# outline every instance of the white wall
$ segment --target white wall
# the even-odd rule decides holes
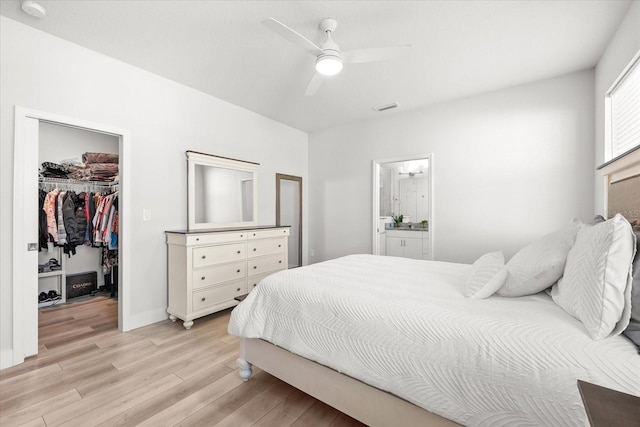
[[[351,253],[371,253],[372,229],[372,160],[433,152],[433,217],[430,222],[436,260],[470,263],[487,251],[502,249],[508,259],[524,244],[563,225],[573,217],[589,219],[593,216],[593,164],[594,142],[593,71],[589,70],[385,118],[381,112],[380,119],[314,133],[309,138],[310,248],[316,252],[309,262],[316,262]]]
[[[606,93],[640,49],[640,2],[634,1],[631,5],[623,20],[599,61],[595,69],[595,167],[604,162],[605,144],[604,127],[605,115],[604,106]],[[605,215],[603,179],[600,174],[596,174],[595,181],[595,210],[601,214]]]
[[[258,208],[260,224],[275,224],[275,174],[280,173],[302,176],[307,182],[307,134],[200,92],[41,32],[4,17],[0,17],[0,201],[0,349],[4,358],[11,349],[12,311],[11,302],[12,262],[11,243],[13,223],[12,214],[14,106],[19,106],[108,125],[130,131],[131,139],[132,190],[131,205],[131,281],[128,285],[132,288],[131,320],[134,327],[164,319],[167,302],[165,230],[185,229],[187,224],[186,167],[185,150],[192,150],[260,163]],[[151,222],[142,222],[142,208],[151,210]]]

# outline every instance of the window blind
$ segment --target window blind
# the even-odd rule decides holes
[[[610,125],[611,157],[613,158],[628,151],[636,146],[640,145],[640,59],[637,59],[625,75],[621,78],[619,82],[610,92]]]

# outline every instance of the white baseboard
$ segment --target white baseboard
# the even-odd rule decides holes
[[[10,367],[14,365],[13,352],[12,348],[7,350],[4,350],[0,351],[0,369],[4,369]]]

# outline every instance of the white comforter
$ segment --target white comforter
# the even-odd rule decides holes
[[[268,277],[233,311],[228,332],[239,337],[260,338],[403,398],[430,411],[465,425],[491,426],[502,425],[588,425],[576,383],[579,379],[640,396],[640,356],[633,345],[621,336],[593,342],[579,321],[571,317],[544,294],[520,298],[492,297],[486,300],[473,300],[463,297],[462,288],[471,265],[365,255],[353,255],[321,263],[277,273]]]

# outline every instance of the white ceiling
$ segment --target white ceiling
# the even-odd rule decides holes
[[[37,19],[22,12],[19,0],[1,0],[0,14],[78,44],[194,88],[307,132],[407,111],[428,105],[594,67],[630,5],[630,0],[578,1],[215,1],[82,1],[39,1],[48,10],[45,18]],[[277,19],[319,45],[324,37],[317,27],[322,18],[333,17],[339,22],[333,37],[342,50],[412,44],[409,53],[393,61],[362,64],[347,64],[342,73],[325,82],[316,95],[305,98],[304,91],[314,71],[315,57],[264,27],[260,21],[270,17]],[[378,113],[372,107],[398,101],[400,108]]]

